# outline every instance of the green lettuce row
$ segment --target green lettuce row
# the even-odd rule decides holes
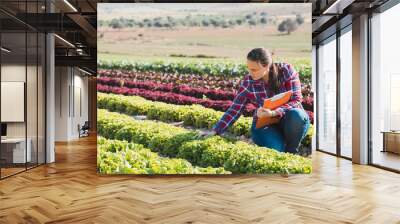
[[[178,122],[183,121],[184,125],[193,126],[196,128],[205,128],[209,129],[213,127],[222,116],[223,112],[213,110],[213,109],[206,108],[200,105],[177,105],[151,101],[138,96],[129,96],[101,93],[97,93],[97,104],[99,108],[126,114],[131,115],[146,115],[149,119],[158,120],[165,122]],[[241,116],[234,124],[228,128],[228,132],[229,132],[237,136],[245,135],[246,137],[250,137],[250,129],[252,121],[252,117],[245,117]],[[310,127],[305,138],[303,139],[302,144],[304,146],[311,146],[311,141],[313,128],[311,124]]]
[[[142,145],[133,143],[129,143],[125,141],[113,140],[108,140],[102,137],[98,137],[97,166],[100,173],[105,174],[230,174],[231,172],[225,170],[221,166],[220,168],[206,167],[207,168],[192,166],[193,165],[185,159],[169,158],[164,158],[146,148]]]
[[[287,153],[282,153],[275,150],[257,146],[240,141],[235,141],[216,136],[205,139],[199,137],[197,132],[160,122],[150,121],[138,121],[126,115],[121,114],[98,109],[98,134],[110,139],[127,140],[125,141],[141,144],[158,153],[163,156],[174,157],[185,159],[197,166],[203,166],[222,167],[226,170],[236,173],[253,173],[257,174],[274,173],[310,173],[312,169],[311,160],[300,156]]]
[[[202,62],[198,63],[174,62],[154,61],[156,62],[137,62],[115,61],[98,61],[98,67],[104,69],[121,69],[125,70],[141,72],[145,72],[149,71],[166,73],[189,74],[205,75],[218,76],[241,76],[247,74],[247,68],[245,64],[225,63],[212,63]]]
[[[198,128],[206,128],[210,129],[222,117],[223,112],[218,111],[204,107],[200,105],[177,105],[151,101],[138,96],[129,96],[101,93],[97,93],[97,104],[99,108],[126,114],[131,115],[146,115],[150,119],[159,120],[165,122],[178,122],[183,121],[185,125],[192,126]],[[241,135],[250,136],[250,126],[252,121],[252,117],[241,117],[227,130],[231,133],[239,136]]]
[[[116,61],[98,61],[98,68],[105,69],[119,69],[131,71],[142,72],[146,72],[150,71],[155,72],[169,73],[184,74],[188,74],[207,75],[214,76],[237,77],[241,77],[249,73],[248,72],[247,65],[242,63],[233,63],[229,62],[225,63],[189,62],[167,62],[163,61],[145,62],[138,62]],[[302,79],[306,80],[307,84],[311,82],[311,64],[304,61],[300,61],[293,64],[294,68],[298,71],[299,75]]]
[[[311,173],[312,169],[311,160],[300,156],[288,153],[282,153],[275,150],[268,149],[249,144],[241,141],[229,141],[218,136],[217,136],[203,140],[199,140],[187,142],[183,144],[178,153],[177,157],[186,159],[200,166],[204,165],[213,166],[222,166],[226,169],[234,173],[249,173],[256,174],[279,173]]]

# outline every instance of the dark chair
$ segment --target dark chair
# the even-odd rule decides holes
[[[81,128],[79,124],[78,126],[79,134],[79,138],[83,137],[87,137],[89,135],[89,131],[90,127],[89,121],[85,121],[85,122],[82,126]]]

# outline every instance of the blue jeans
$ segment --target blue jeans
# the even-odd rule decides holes
[[[265,126],[264,128],[256,129],[254,121],[251,128],[251,136],[254,143],[260,146],[269,148],[274,149],[281,152],[287,152],[297,154],[299,145],[306,134],[310,124],[309,118],[306,112],[302,109],[298,108],[288,110],[278,123],[270,125]]]

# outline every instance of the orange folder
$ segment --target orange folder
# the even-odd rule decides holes
[[[288,91],[276,95],[270,98],[264,100],[264,103],[263,108],[273,110],[288,102],[289,102],[290,99],[292,95],[292,91]],[[260,128],[265,126],[266,125],[270,122],[271,118],[267,117],[257,118],[256,128]]]

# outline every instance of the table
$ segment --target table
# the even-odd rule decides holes
[[[31,160],[31,148],[32,142],[30,138],[27,138],[27,149],[25,152],[25,138],[4,138],[6,139],[1,139],[1,159],[5,159],[5,163],[14,163],[14,164],[30,162]]]
[[[382,152],[390,152],[398,154],[400,154],[400,131],[384,131],[380,132],[383,133],[383,148]]]

